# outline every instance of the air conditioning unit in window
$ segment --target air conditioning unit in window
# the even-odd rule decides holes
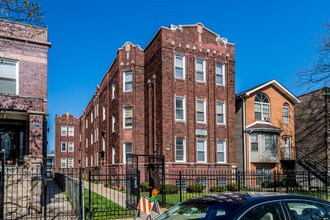
[[[270,117],[264,117],[264,121],[270,122]]]

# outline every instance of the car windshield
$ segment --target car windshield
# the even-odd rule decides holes
[[[164,213],[157,218],[157,220],[170,219],[225,219],[229,216],[236,210],[241,206],[238,204],[223,202],[206,201],[194,202],[186,203],[182,203],[175,206]]]

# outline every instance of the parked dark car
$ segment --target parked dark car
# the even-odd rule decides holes
[[[247,220],[322,220],[330,219],[330,203],[326,201],[306,196],[294,195],[289,194],[271,193],[243,192],[233,192],[229,193],[211,194],[193,198],[174,206],[164,213],[156,218],[156,220],[171,219],[193,219],[200,220],[204,219]]]

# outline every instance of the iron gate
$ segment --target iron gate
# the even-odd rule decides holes
[[[141,196],[140,189],[140,183],[144,181],[149,183],[149,196],[151,196],[152,189],[156,188],[159,192],[158,199],[161,205],[165,205],[166,202],[165,197],[165,161],[163,155],[153,155],[131,154],[127,154],[126,157],[126,207],[130,209],[136,210],[138,202]]]

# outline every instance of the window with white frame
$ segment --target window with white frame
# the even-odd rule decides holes
[[[255,119],[261,121],[270,121],[270,105],[268,96],[263,93],[260,93],[255,96],[254,106],[255,114]]]
[[[266,133],[264,134],[265,144],[265,150],[271,151],[275,151],[278,147],[278,135],[276,134],[270,133]]]
[[[132,71],[128,71],[124,72],[124,79],[123,81],[124,83],[123,88],[124,86],[124,91],[126,92],[128,91],[132,91]]]
[[[94,131],[94,143],[97,143],[98,139],[98,129],[97,127]]]
[[[206,177],[199,177],[196,179],[196,183],[199,185],[204,185],[202,186],[207,187],[207,182]]]
[[[225,124],[225,103],[221,102],[217,102],[216,105],[216,116],[217,124]]]
[[[180,96],[176,96],[175,99],[175,119],[178,121],[184,121],[185,119],[185,98]]]
[[[227,184],[226,177],[220,177],[216,179],[216,186],[226,186]]]
[[[88,115],[85,120],[85,126],[87,130],[88,127]]]
[[[106,146],[105,148],[106,142],[106,141],[105,137],[102,137],[102,151],[105,151]]]
[[[175,143],[175,161],[178,162],[186,162],[186,140],[183,138],[176,138]]]
[[[95,108],[95,119],[98,117],[99,107],[98,103],[96,103]]]
[[[185,59],[184,55],[177,54],[176,53],[174,62],[175,64],[175,78],[178,79],[184,79],[185,77]]]
[[[90,165],[93,166],[94,166],[93,155],[91,155]]]
[[[67,126],[61,126],[61,136],[67,136]]]
[[[286,103],[284,103],[283,108],[283,123],[285,124],[289,124],[289,105]]]
[[[124,128],[131,128],[132,126],[133,118],[132,118],[133,116],[132,107],[125,107],[123,112],[124,114],[124,121],[123,125],[124,123]]]
[[[176,179],[176,184],[179,188],[180,186],[181,185],[182,190],[186,190],[187,186],[187,180],[185,178],[181,178],[181,182],[180,184],[180,179]]]
[[[124,144],[124,151],[123,156],[124,154],[123,162],[126,163],[126,159],[127,154],[132,154],[132,142],[127,142],[125,143]],[[132,163],[132,158],[130,158],[127,162],[128,163]]]
[[[226,145],[225,141],[218,140],[217,143],[217,162],[220,163],[225,163],[226,161]]]
[[[61,142],[61,152],[66,152],[67,150],[67,143],[65,142]]]
[[[90,114],[90,119],[91,123],[93,123],[94,117],[94,115],[92,111]]]
[[[74,126],[68,126],[68,135],[70,136],[74,136]]]
[[[88,161],[88,157],[86,155],[85,162],[85,166],[88,167],[89,166]]]
[[[68,158],[68,168],[73,168],[74,166],[74,158]]]
[[[207,162],[206,157],[206,140],[202,139],[198,139],[197,142],[197,162]]]
[[[203,59],[196,59],[196,81],[199,82],[205,82],[205,77],[206,73],[205,75],[206,70],[205,65],[205,60]]]
[[[255,133],[251,133],[250,137],[251,151],[258,151],[258,135]]]
[[[18,63],[19,62],[0,59],[0,93],[11,94],[18,95],[19,86],[18,85],[19,80],[18,79]]]
[[[90,136],[90,142],[92,146],[94,142],[93,143],[94,139],[93,133],[91,133]]]
[[[61,168],[66,168],[66,162],[67,162],[66,158],[61,158]]]
[[[111,127],[113,133],[114,131],[115,133],[115,116],[113,113],[112,118],[112,129]]]
[[[115,147],[113,144],[112,149],[112,162],[111,160],[112,164],[115,164]]]
[[[111,89],[111,94],[112,96],[111,97],[113,101],[115,98],[115,84],[116,86],[115,82],[112,82]]]
[[[88,138],[86,138],[86,149],[89,145]]]
[[[205,123],[206,121],[206,103],[205,99],[197,99],[196,102],[196,121],[199,122]]]
[[[74,143],[72,142],[68,142],[68,152],[74,152]]]
[[[105,121],[106,117],[106,109],[104,105],[102,107],[102,120]]]
[[[217,62],[216,65],[216,84],[219,85],[224,85],[225,83],[224,84],[225,80],[225,65],[223,63]]]

